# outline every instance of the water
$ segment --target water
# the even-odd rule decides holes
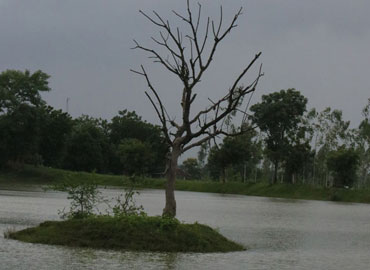
[[[9,229],[19,229],[36,225],[45,220],[58,220],[57,210],[68,206],[65,193],[45,192],[40,189],[28,187],[0,189],[0,269],[151,269],[300,269],[345,269],[368,270],[370,263],[370,206],[363,204],[351,204],[328,202],[275,199],[255,197],[186,192],[176,192],[178,208],[178,219],[189,222],[198,221],[219,229],[222,234],[246,246],[248,250],[243,252],[202,254],[189,253],[121,252],[31,244],[3,238],[3,231]],[[150,215],[160,215],[164,203],[164,192],[157,190],[144,190],[138,200]],[[103,192],[108,197],[115,197],[119,190],[109,189]]]

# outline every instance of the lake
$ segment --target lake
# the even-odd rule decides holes
[[[176,192],[178,218],[182,221],[203,223],[218,229],[225,236],[244,245],[248,251],[228,253],[210,253],[206,254],[186,253],[123,252],[63,247],[24,243],[13,240],[4,239],[3,232],[8,229],[20,229],[36,225],[43,221],[60,219],[57,214],[58,209],[69,208],[65,193],[46,191],[30,186],[18,186],[16,187],[1,187],[0,195],[0,269],[69,269],[245,269],[319,269],[332,270],[345,269],[368,270],[370,266],[370,205],[313,201],[278,199],[258,197],[188,192]],[[160,215],[164,204],[164,190],[143,190],[137,199],[138,203],[143,205],[148,215]],[[106,189],[102,191],[106,197],[111,198],[117,196],[121,190],[115,189]]]

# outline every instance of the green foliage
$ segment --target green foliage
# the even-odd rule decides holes
[[[198,179],[198,181],[201,177],[201,168],[196,158],[187,158],[187,159],[183,161],[182,165],[179,167],[184,170],[185,176],[185,178],[189,180],[190,179],[194,179],[192,180]]]
[[[358,129],[354,131],[354,137],[353,135],[354,144],[359,155],[359,171],[360,177],[359,182],[359,186],[368,186],[370,182],[370,98],[367,105],[364,108],[362,112],[364,118],[361,122]]]
[[[207,160],[207,157],[209,153],[209,149],[210,147],[209,142],[206,142],[201,145],[199,150],[198,153],[198,163],[201,168],[204,168],[206,164]]]
[[[244,247],[229,240],[208,226],[199,224],[182,224],[178,220],[171,218],[140,216],[124,216],[117,218],[106,216],[99,216],[85,219],[60,221],[51,221],[45,222],[34,228],[30,228],[17,232],[10,232],[10,238],[32,243],[39,243],[59,245],[88,247],[95,248],[129,250],[173,252],[220,252],[239,251],[244,250]]]
[[[151,149],[150,145],[147,143],[134,138],[128,138],[130,139],[125,139],[119,144],[118,149],[118,155],[120,158],[124,173],[131,175],[135,174],[139,175],[143,175],[149,170],[154,158]]]
[[[299,174],[304,176],[304,171],[309,165],[313,163],[313,159],[314,155],[308,142],[302,143],[297,143],[293,145],[289,145],[287,148],[286,156],[284,157],[285,175],[286,182],[293,183],[295,176]]]
[[[116,203],[112,208],[113,214],[115,217],[119,217],[131,215],[145,215],[144,209],[142,205],[137,205],[134,196],[141,194],[137,191],[134,191],[134,187],[130,187],[126,189],[123,195],[117,197],[116,199]]]
[[[42,158],[44,166],[62,167],[63,161],[67,153],[67,141],[71,134],[73,126],[73,121],[71,117],[66,113],[64,113],[60,110],[55,110],[49,106],[44,106],[40,112],[41,123],[40,128],[40,138],[41,142],[39,146],[39,153]]]
[[[145,145],[146,150],[142,149],[142,151],[151,153],[151,157],[149,158],[146,152],[146,167],[144,171],[154,173],[163,172],[165,163],[165,155],[168,151],[168,147],[164,140],[162,133],[159,127],[142,120],[134,111],[130,112],[126,110],[119,111],[118,115],[112,118],[111,122],[108,126],[109,130],[109,139],[113,146],[118,149],[122,143],[128,142],[131,144],[141,144]],[[122,173],[122,165],[125,166],[125,162],[116,162],[115,167],[111,169],[115,172]],[[117,159],[122,160],[122,151],[117,151]],[[130,166],[129,170],[132,171],[135,166]],[[139,161],[136,166],[140,167]],[[140,174],[143,171],[141,167]],[[130,141],[131,139],[136,141]]]
[[[1,154],[0,152],[1,159],[4,163],[8,162],[17,163],[23,165],[25,162],[38,163],[33,161],[37,155],[40,142],[40,116],[39,109],[26,104],[21,104],[16,108],[4,115],[0,115],[0,124],[1,128],[0,132],[1,138]]]
[[[333,174],[334,178],[334,187],[342,187],[346,186],[351,187],[356,179],[356,172],[358,164],[358,158],[359,158],[358,154],[355,150],[350,148],[348,149],[343,146],[338,149],[338,150],[330,152],[327,159],[327,165],[329,169]]]
[[[266,134],[265,142],[266,144],[266,155],[275,164],[274,182],[276,182],[278,165],[283,161],[288,152],[290,147],[301,138],[302,138],[304,134],[301,130],[302,117],[306,109],[307,99],[298,91],[294,89],[288,89],[262,96],[262,101],[252,106],[250,110],[253,112],[252,119],[253,123],[257,124],[261,131]]]
[[[110,150],[108,139],[105,135],[101,125],[101,121],[98,119],[91,118],[87,116],[82,116],[74,121],[74,123],[71,135],[68,140],[67,145],[67,154],[64,160],[64,168],[75,170],[104,172],[107,165],[107,160],[105,154],[105,152]]]
[[[348,137],[348,133],[347,133],[350,122],[343,120],[343,114],[341,110],[333,110],[329,107],[320,112],[313,111],[311,116],[312,126],[315,138],[314,144],[316,148],[317,147],[325,148],[326,151],[330,151],[338,148],[340,141],[345,141]]]
[[[140,116],[137,115],[135,111],[132,112],[125,110],[119,111],[117,116],[113,117],[111,123],[109,124],[110,134],[110,138],[113,144],[119,144],[123,139],[128,138],[135,138],[141,141],[145,141],[149,138],[159,134],[157,128],[151,124],[146,122],[142,120]],[[152,134],[156,132],[158,134]]]
[[[249,130],[242,135],[231,137],[224,138],[223,143],[219,147],[215,146],[211,148],[208,158],[208,168],[213,179],[221,178],[222,181],[226,181],[227,176],[226,170],[231,169],[239,174],[239,179],[243,178],[245,173],[247,178],[255,168],[256,164],[261,160],[261,144],[256,138],[257,133],[253,130]]]
[[[269,137],[276,138],[286,135],[289,131],[296,129],[301,120],[300,118],[306,110],[307,99],[298,91],[294,89],[288,89],[262,96],[262,102],[256,104],[251,107],[251,111],[254,113],[252,117],[253,122],[257,124],[262,131],[268,132]]]
[[[98,188],[97,184],[89,182],[75,182],[69,181],[64,183],[53,185],[55,186],[50,187],[55,190],[66,192],[68,193],[67,199],[71,200],[70,208],[66,213],[65,209],[58,212],[61,218],[65,219],[86,218],[90,216],[94,215],[94,210],[97,210],[97,204],[103,201],[103,198]]]
[[[49,91],[48,80],[49,76],[41,71],[37,71],[33,74],[28,71],[7,70],[0,74],[0,167],[10,163],[14,167],[21,167],[26,163],[40,164],[79,171],[93,171],[109,173],[122,173],[123,170],[127,170],[131,173],[158,173],[164,171],[165,156],[169,147],[165,144],[160,128],[144,121],[134,112],[120,111],[118,116],[114,117],[110,123],[105,120],[84,116],[74,120],[66,113],[48,106],[42,99],[40,93],[44,91]],[[140,148],[142,156],[133,160],[129,154],[125,154],[118,150],[121,143],[125,144],[126,139],[134,139],[145,145],[145,149]],[[126,160],[122,166],[121,158]]]
[[[260,179],[260,182],[254,183],[229,182],[224,184],[218,182],[202,181],[180,180],[176,180],[176,190],[189,191],[247,195],[299,199],[322,200],[330,200],[332,193],[332,189],[325,188],[318,186],[298,184],[294,185],[284,184],[271,185],[266,181]],[[39,184],[46,185],[63,183],[67,177],[72,182],[94,182],[102,186],[118,186],[129,187],[132,185],[132,181],[126,177],[111,175],[105,175],[93,173],[79,172],[74,172],[51,168],[26,166],[22,170],[0,171],[0,183],[2,186],[24,184]],[[337,197],[344,202],[351,202],[370,203],[370,193],[368,189],[333,189],[337,191]],[[134,184],[138,189],[142,188],[165,189],[165,179],[149,178],[141,178]]]
[[[31,74],[27,69],[24,72],[16,70],[6,70],[0,74],[0,113],[6,113],[11,112],[17,109],[21,104],[26,104],[34,106],[38,106],[44,104],[44,102],[41,97],[40,92],[46,91],[50,90],[48,83],[49,75],[39,70]]]
[[[40,92],[50,90],[48,86],[48,81],[49,76],[41,71],[37,71],[32,74],[27,70],[25,72],[14,70],[8,70],[0,73],[0,162],[1,166],[10,162],[23,165],[23,163],[28,161],[34,163],[39,163],[40,159],[38,154],[38,150],[40,139],[40,127],[41,123],[40,114],[40,106],[45,103],[41,97]]]
[[[307,121],[310,128],[312,139],[311,137],[314,153],[313,167],[312,169],[313,173],[312,177],[314,183],[322,185],[329,185],[329,175],[327,165],[327,159],[330,152],[338,149],[339,145],[343,143],[347,144],[352,137],[349,128],[350,121],[344,121],[342,111],[338,110],[334,110],[329,107],[320,112],[316,112],[313,108],[307,117]]]

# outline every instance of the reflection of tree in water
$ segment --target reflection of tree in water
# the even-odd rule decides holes
[[[166,253],[164,254],[163,255],[163,261],[165,268],[163,269],[171,270],[176,269],[178,254],[176,253]]]

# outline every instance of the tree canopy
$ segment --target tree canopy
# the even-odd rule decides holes
[[[289,148],[293,143],[294,140],[297,141],[298,130],[299,130],[303,115],[306,110],[307,99],[298,91],[294,89],[288,89],[262,96],[262,102],[253,105],[250,109],[253,113],[251,117],[253,123],[257,124],[261,131],[266,132],[265,144],[266,142],[266,154],[274,164],[275,168],[273,180],[277,182],[277,172],[279,163],[283,161],[285,156],[288,154]]]
[[[6,70],[0,74],[0,113],[9,112],[16,110],[21,104],[26,104],[30,105],[37,106],[44,104],[44,101],[42,100],[40,92],[49,91],[48,80],[50,76],[47,74],[39,70],[31,74],[30,71],[26,70],[24,72],[17,70]]]

